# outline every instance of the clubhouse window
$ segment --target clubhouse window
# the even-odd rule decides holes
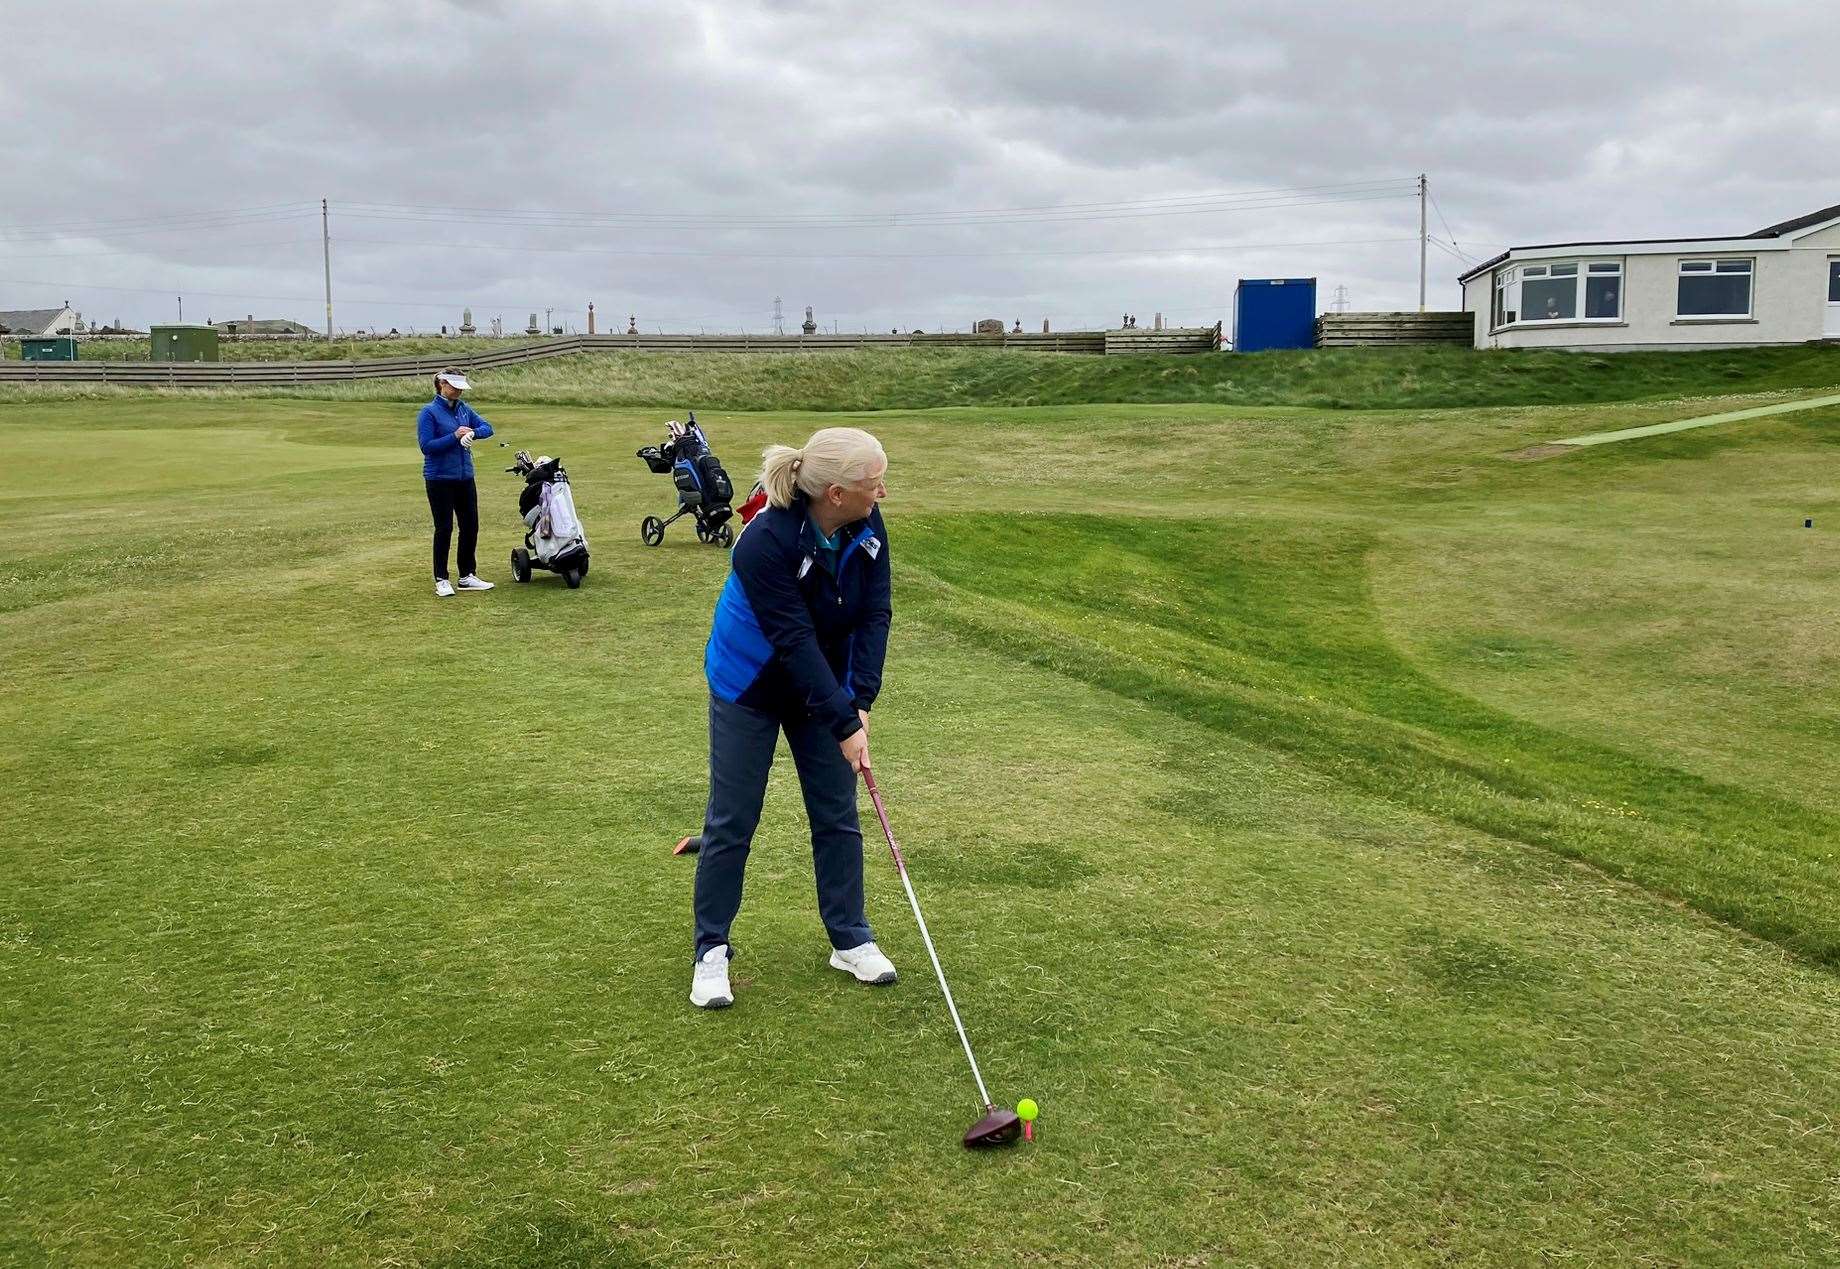
[[[1623,265],[1620,260],[1581,260],[1522,265],[1504,269],[1497,274],[1492,320],[1493,327],[1550,322],[1620,321]]]
[[[1749,318],[1752,313],[1752,300],[1754,261],[1750,259],[1684,259],[1679,262],[1677,316],[1683,318]]]

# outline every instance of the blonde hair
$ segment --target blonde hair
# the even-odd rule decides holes
[[[772,444],[763,452],[763,465],[759,479],[772,506],[788,507],[800,490],[812,499],[821,496],[829,485],[851,486],[887,465],[886,455],[878,439],[859,428],[833,427],[816,431],[801,448]]]

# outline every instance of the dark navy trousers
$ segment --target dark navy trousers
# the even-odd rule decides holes
[[[710,700],[710,790],[695,879],[695,956],[730,941],[730,928],[741,903],[745,866],[759,819],[779,733],[784,730],[796,767],[810,824],[819,912],[834,949],[848,949],[874,939],[864,913],[863,844],[857,809],[857,778],[828,729],[811,721],[783,724],[772,715],[712,696]]]
[[[475,479],[424,479],[434,524],[432,548],[433,576],[438,579],[447,578],[449,545],[453,526],[457,519],[459,528],[458,565],[462,578],[476,573],[476,546],[479,523]]]

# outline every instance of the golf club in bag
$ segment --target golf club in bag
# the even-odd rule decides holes
[[[985,1112],[982,1118],[965,1131],[962,1143],[968,1148],[982,1148],[1014,1144],[1022,1134],[1022,1122],[1015,1111],[997,1106],[990,1099],[925,922],[902,855],[894,837],[877,784],[870,770],[864,766],[862,774],[944,996],[951,1017],[965,1051]]]

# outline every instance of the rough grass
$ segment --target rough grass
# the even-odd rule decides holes
[[[1090,402],[1288,405],[1334,410],[1532,405],[1806,392],[1840,386],[1840,344],[1773,349],[1599,356],[1535,350],[1479,352],[1463,348],[1348,349],[1178,356],[1115,357],[975,350],[874,350],[804,354],[682,354],[613,352],[578,355],[479,373],[476,395],[483,401],[561,405],[756,410],[874,410],[979,406],[1077,405]],[[162,395],[408,402],[425,398],[429,387],[417,378],[372,380],[302,389],[172,390],[84,385],[49,387],[0,384],[0,401],[59,399],[142,399]],[[242,345],[267,351],[287,345]]]
[[[1840,411],[1762,419],[1526,465],[1501,457],[1540,439],[1688,412],[1682,403],[1363,413],[1184,405],[705,417],[729,465],[824,421],[864,421],[888,443],[898,620],[873,742],[897,827],[995,1095],[1042,1102],[1041,1141],[1004,1158],[967,1155],[955,1139],[977,1108],[894,876],[871,856],[871,916],[906,980],[871,993],[826,970],[793,783],[778,773],[749,875],[734,1009],[706,1017],[688,1009],[688,870],[667,851],[703,799],[699,651],[724,558],[684,533],[642,548],[636,520],[669,500],[630,452],[658,433],[664,411],[567,411],[482,399],[508,440],[566,456],[596,554],[583,590],[536,584],[438,603],[427,591],[422,496],[400,406],[327,402],[67,403],[0,408],[0,869],[0,1258],[24,1262],[546,1263],[1834,1263],[1840,985],[1831,969],[1838,659],[1829,530]],[[503,581],[511,479],[483,474],[487,571]]]

